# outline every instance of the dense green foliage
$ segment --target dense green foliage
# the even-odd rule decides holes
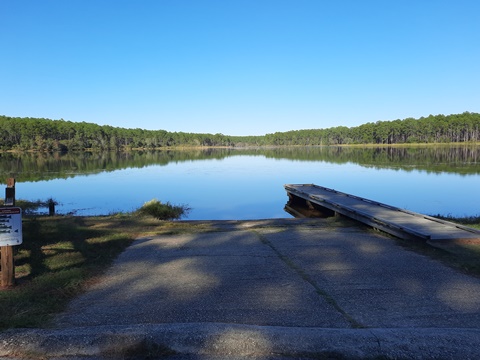
[[[228,136],[221,134],[201,134],[177,132],[169,132],[161,130],[128,129],[83,122],[77,123],[69,121],[32,118],[20,118],[0,116],[0,150],[74,151],[82,151],[87,149],[102,150],[156,149],[174,146],[262,146],[372,144],[436,143],[449,142],[459,143],[480,141],[480,114],[466,112],[461,114],[428,116],[417,119],[409,118],[402,120],[380,121],[349,128],[344,126],[325,129],[299,130],[269,134],[262,136]]]
[[[350,128],[342,126],[327,129],[313,130],[302,130],[271,134],[266,135],[266,143],[276,145],[331,145],[354,144],[399,144],[422,143],[444,143],[451,142],[455,143],[480,141],[480,114],[465,112],[466,113],[445,116],[441,115],[423,117],[419,119],[409,118],[403,120],[385,121],[379,121],[375,123],[369,123]]]
[[[109,126],[101,126],[96,124],[83,122],[79,123],[62,120],[54,120],[34,118],[17,118],[0,116],[0,149],[9,150],[72,151],[82,151],[86,149],[111,150],[126,150],[134,148],[159,148],[173,146],[212,146],[231,145],[229,138],[220,134],[213,135],[207,134],[190,134],[179,132],[173,133],[162,130],[153,131],[138,129],[128,129]]]

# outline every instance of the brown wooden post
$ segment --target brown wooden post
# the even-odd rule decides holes
[[[1,280],[1,287],[10,287],[14,286],[15,282],[15,271],[13,251],[13,246],[1,246],[0,248],[1,260],[0,258]],[[15,206],[15,178],[8,178],[7,181],[7,189],[6,187],[4,206]]]
[[[11,287],[15,285],[15,271],[13,255],[13,246],[1,246],[1,287]]]

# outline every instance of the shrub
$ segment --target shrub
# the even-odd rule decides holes
[[[15,206],[21,208],[24,215],[32,215],[39,214],[39,208],[45,208],[49,209],[51,205],[53,207],[60,204],[52,198],[50,198],[46,200],[40,200],[32,201],[28,200],[16,199]],[[0,206],[4,206],[4,200],[0,198]]]
[[[168,202],[164,204],[156,199],[152,199],[144,204],[138,211],[138,212],[142,214],[151,216],[159,220],[169,220],[178,219],[187,214],[191,209],[184,205],[173,205]]]

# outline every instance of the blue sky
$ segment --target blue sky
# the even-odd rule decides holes
[[[83,121],[122,127],[240,135],[261,135],[278,131],[359,125],[368,122],[464,112],[480,112],[480,1],[474,0],[134,0],[0,0],[0,115]]]

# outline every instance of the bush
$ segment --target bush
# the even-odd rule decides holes
[[[38,200],[34,201],[18,199],[15,202],[15,206],[21,208],[24,215],[39,215],[39,208],[45,208],[49,209],[51,205],[53,207],[60,204],[52,198],[50,198],[46,200]],[[0,206],[4,206],[4,200],[0,198]]]
[[[144,204],[138,211],[138,212],[142,214],[151,216],[159,220],[169,220],[178,219],[187,214],[191,209],[184,205],[173,205],[168,202],[163,205],[158,199],[152,199]]]

